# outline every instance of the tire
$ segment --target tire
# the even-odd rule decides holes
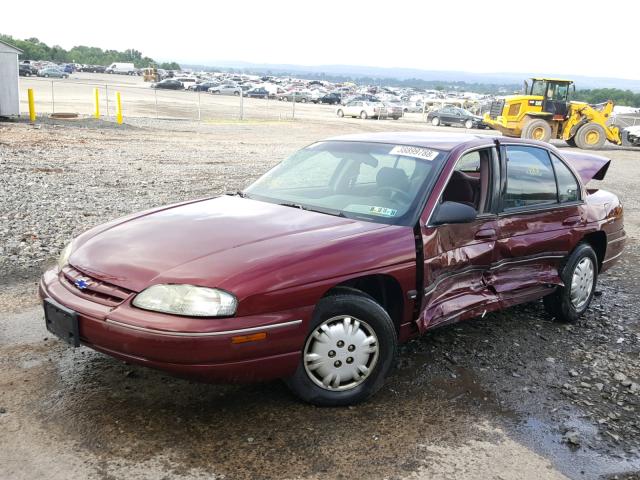
[[[285,381],[294,394],[304,401],[319,406],[340,406],[356,404],[369,398],[383,386],[385,378],[392,366],[397,352],[397,336],[393,322],[385,310],[369,296],[349,291],[326,297],[320,300],[315,309],[298,367],[294,375]],[[316,341],[316,334],[327,339],[330,343]],[[367,373],[357,373],[361,370],[357,365],[367,369]],[[349,322],[346,331],[342,326],[345,322]],[[336,373],[341,374],[344,378],[336,377]],[[326,329],[321,331],[321,326]]]
[[[343,118],[344,117],[344,113],[342,109],[339,109],[337,112],[337,116],[340,118]]]
[[[368,115],[366,111],[362,111],[359,116],[362,119],[367,119],[368,117]]]
[[[46,78],[49,78],[49,75],[48,74],[44,74],[45,79]]]
[[[545,310],[559,322],[575,323],[588,308],[594,295],[598,273],[598,259],[593,249],[588,243],[580,243],[568,257],[561,267],[561,276],[564,286],[558,287],[556,291],[543,299]],[[571,292],[575,289],[574,296]]]
[[[395,116],[391,118],[395,119],[393,120],[397,120],[401,117]]]
[[[538,119],[530,119],[526,124],[523,129],[521,133],[521,138],[526,139],[539,140],[537,141],[548,142],[551,138],[552,130],[550,125],[546,120],[537,118]]]
[[[577,147],[584,149],[598,149],[603,147],[606,141],[606,135],[604,129],[601,125],[594,123],[587,123],[579,128],[574,138]]]
[[[240,93],[236,91],[235,93],[234,91],[234,96],[239,96],[240,94]]]
[[[571,147],[577,147],[575,140],[575,137],[569,138],[571,139],[566,140],[566,143]]]
[[[434,126],[438,126],[440,125],[440,121],[439,117],[433,117],[431,121],[431,124]]]
[[[307,103],[307,100],[304,98],[300,100],[300,103]]]
[[[466,129],[472,129],[473,127],[473,121],[469,119],[465,121],[464,125]]]

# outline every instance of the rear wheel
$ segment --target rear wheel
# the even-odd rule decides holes
[[[577,146],[582,149],[596,149],[600,148],[605,144],[606,138],[605,132],[603,127],[595,123],[587,123],[579,128],[574,138]]]
[[[315,310],[299,364],[295,374],[287,380],[288,387],[304,401],[321,406],[333,406],[354,404],[366,400],[383,386],[385,377],[391,368],[397,349],[397,338],[394,325],[386,311],[369,296],[351,293],[342,293],[321,299]]]
[[[545,310],[558,321],[573,323],[587,310],[593,297],[598,275],[598,264],[597,257],[592,247],[586,243],[580,243],[569,256],[563,266],[560,275],[564,285],[543,299]]]
[[[368,113],[367,115],[366,111],[362,111],[360,114],[360,118],[363,119],[367,119],[368,117]]]
[[[303,98],[299,101],[302,103],[306,103],[308,101],[304,98]]]
[[[342,109],[339,109],[337,112],[337,116],[341,118],[344,117],[344,113]]]
[[[440,125],[440,121],[439,117],[433,117],[431,121],[431,122],[433,126],[437,126]]]
[[[543,119],[531,119],[524,127],[521,134],[521,138],[527,139],[531,139],[545,142],[549,141],[551,137],[552,131],[551,127],[547,121]]]

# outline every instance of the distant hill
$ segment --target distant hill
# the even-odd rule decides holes
[[[365,77],[403,80],[414,79],[426,81],[457,82],[503,85],[508,86],[521,85],[524,79],[535,76],[545,76],[557,78],[569,78],[575,81],[577,89],[610,88],[627,89],[640,93],[640,79],[636,80],[621,79],[606,77],[595,77],[561,74],[550,72],[522,73],[478,73],[459,71],[439,71],[403,68],[393,68],[366,66],[342,65],[320,65],[316,66],[283,64],[260,64],[238,61],[218,61],[208,63],[208,65],[192,65],[191,68],[209,68],[213,65],[223,68],[231,68],[265,73],[270,72],[274,74],[283,73],[300,75],[311,74],[315,77],[321,74],[328,76],[350,77],[354,79]]]

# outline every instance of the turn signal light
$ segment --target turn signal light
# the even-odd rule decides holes
[[[265,340],[267,337],[267,333],[265,332],[256,333],[247,335],[234,336],[231,339],[232,344],[237,344]]]

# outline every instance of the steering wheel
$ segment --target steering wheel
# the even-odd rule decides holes
[[[390,199],[394,200],[394,195],[397,195],[401,197],[405,200],[406,200],[406,203],[410,203],[411,199],[410,195],[406,192],[398,188],[391,186],[383,186],[378,189],[378,191],[387,190],[391,192]]]

